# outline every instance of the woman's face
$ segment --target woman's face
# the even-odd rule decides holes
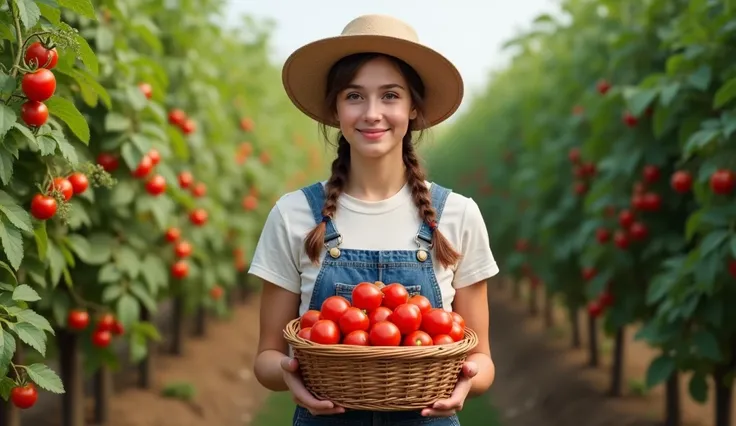
[[[401,151],[402,140],[409,128],[409,122],[416,118],[417,113],[413,108],[407,81],[393,62],[385,57],[378,57],[367,62],[362,66],[349,86],[338,95],[336,104],[337,114],[341,131],[351,146],[352,153],[369,158],[381,157],[396,151]]]

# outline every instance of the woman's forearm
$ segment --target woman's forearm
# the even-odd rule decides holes
[[[265,350],[256,357],[254,368],[255,375],[259,383],[271,391],[286,391],[288,388],[283,379],[283,370],[281,367],[281,360],[287,356],[285,354],[275,350]]]

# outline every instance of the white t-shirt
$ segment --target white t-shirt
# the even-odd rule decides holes
[[[314,265],[307,256],[304,247],[304,238],[317,225],[303,191],[299,190],[285,194],[279,199],[267,218],[254,254],[249,273],[297,294],[301,294],[300,315],[308,310],[314,284],[322,264]],[[389,250],[416,250],[415,236],[421,224],[409,187],[405,185],[399,192],[387,199],[379,201],[365,201],[343,194],[339,197],[334,223],[343,238],[340,249]],[[478,205],[471,199],[453,192],[448,197],[439,224],[440,231],[463,256],[456,267],[444,268],[433,258],[435,272],[442,295],[444,307],[450,311],[456,289],[468,286],[496,275],[499,269],[490,248],[487,230]],[[327,249],[323,248],[320,259],[324,257]]]

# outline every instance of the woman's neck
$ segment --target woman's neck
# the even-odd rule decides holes
[[[401,150],[396,155],[392,153],[380,158],[367,158],[356,155],[351,155],[350,171],[345,193],[356,198],[367,201],[380,201],[389,198],[399,192],[406,183],[406,167],[404,163]]]

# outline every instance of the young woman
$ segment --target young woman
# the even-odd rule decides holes
[[[404,23],[388,16],[370,15],[357,18],[346,26],[341,36],[320,40],[296,50],[286,62],[283,72],[284,88],[295,105],[320,123],[327,138],[327,126],[338,128],[337,151],[329,179],[283,196],[271,211],[261,235],[249,272],[264,280],[260,319],[260,336],[255,372],[260,383],[274,391],[290,391],[297,405],[293,425],[458,425],[457,413],[467,397],[485,392],[493,382],[495,370],[490,354],[486,280],[498,273],[481,213],[475,202],[426,180],[415,151],[412,131],[420,131],[448,119],[458,107],[463,95],[463,83],[455,67],[440,54],[418,43],[414,30]],[[364,281],[406,284],[409,292],[425,295],[434,306],[458,312],[479,335],[479,344],[469,356],[452,396],[422,410],[405,412],[371,412],[347,410],[328,401],[316,399],[301,383],[297,361],[291,358],[282,333],[287,323],[310,309],[319,309],[325,298],[337,294],[349,297],[353,286]]]

